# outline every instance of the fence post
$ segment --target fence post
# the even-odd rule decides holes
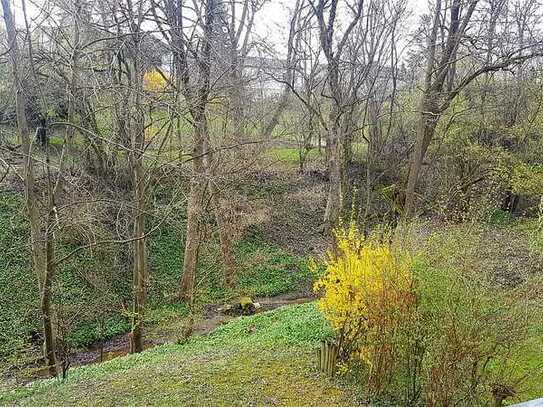
[[[319,370],[329,376],[333,376],[335,373],[336,366],[339,348],[335,343],[326,341],[322,341],[320,349],[317,352],[317,361]]]

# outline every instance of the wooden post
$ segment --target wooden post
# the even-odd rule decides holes
[[[317,352],[317,361],[319,371],[323,372],[329,376],[333,376],[335,373],[336,365],[338,354],[338,347],[335,343],[326,341],[321,341],[321,348]]]

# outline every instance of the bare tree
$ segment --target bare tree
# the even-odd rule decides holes
[[[10,57],[15,83],[17,107],[17,125],[22,145],[22,153],[25,188],[26,206],[29,215],[32,258],[32,265],[38,279],[40,295],[40,307],[44,338],[44,354],[50,373],[54,377],[57,373],[57,365],[56,344],[52,303],[52,290],[57,264],[55,256],[55,243],[57,228],[57,204],[63,180],[64,149],[61,155],[56,176],[53,172],[50,163],[50,153],[49,146],[45,145],[45,176],[46,182],[44,222],[40,220],[41,216],[38,204],[40,200],[36,190],[33,150],[26,114],[25,86],[21,70],[21,56],[18,45],[14,18],[8,0],[2,2],[10,49]],[[23,9],[25,9],[25,4],[23,0]]]
[[[305,41],[294,41],[291,46],[300,46],[312,53],[311,49],[317,45],[324,56],[324,86],[320,85],[311,90],[314,97],[323,98],[327,103],[315,103],[307,93],[297,91],[293,85],[294,94],[300,99],[306,108],[313,113],[326,133],[326,157],[329,182],[323,228],[326,233],[336,226],[342,211],[344,198],[348,195],[349,183],[347,170],[352,158],[352,146],[355,135],[360,129],[360,119],[363,105],[373,91],[373,86],[377,83],[382,84],[383,68],[390,58],[390,52],[393,36],[397,29],[399,20],[405,13],[405,2],[371,2],[358,1],[343,3],[334,0],[328,1],[307,1],[311,11],[309,18],[315,18],[319,41],[318,45]],[[311,22],[306,22],[304,29],[300,29],[298,33],[313,29]],[[294,55],[305,53],[299,49]],[[318,75],[322,77],[320,68]],[[343,24],[339,24],[340,18]]]
[[[330,94],[331,107],[328,120],[326,144],[328,159],[329,186],[324,221],[324,229],[327,233],[336,225],[342,210],[344,194],[344,170],[341,159],[342,155],[341,148],[347,123],[344,117],[345,112],[353,105],[346,103],[346,96],[340,82],[340,65],[347,42],[350,36],[362,17],[364,0],[356,0],[352,5],[348,4],[351,13],[350,20],[343,33],[336,39],[335,34],[339,0],[319,0],[310,2],[316,16],[320,33],[320,42],[327,64],[327,83]]]

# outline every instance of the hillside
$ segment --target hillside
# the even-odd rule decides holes
[[[301,405],[316,406],[327,405],[348,406],[357,405],[355,388],[327,378],[315,370],[315,352],[321,340],[332,333],[312,304],[285,307],[262,314],[233,321],[219,328],[208,336],[193,338],[183,345],[164,345],[143,353],[113,360],[99,365],[76,369],[64,383],[54,379],[41,382],[0,396],[0,403],[23,406],[52,405],[105,406],[138,406],[145,400],[145,405],[164,406],[179,405],[194,406],[213,405],[236,406],[265,405],[270,406]]]

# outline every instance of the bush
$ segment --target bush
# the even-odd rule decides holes
[[[521,391],[520,383],[532,374],[524,362],[518,363],[522,348],[528,338],[531,311],[524,302],[515,297],[515,291],[498,288],[472,274],[468,276],[457,270],[443,270],[430,267],[421,259],[413,259],[397,247],[376,238],[365,239],[352,224],[348,229],[336,232],[336,248],[326,259],[324,273],[315,285],[315,290],[324,292],[318,306],[335,331],[340,351],[340,371],[349,372],[365,383],[364,390],[368,396],[397,405],[472,406],[501,405],[501,401]]]
[[[398,336],[403,330],[402,326],[412,319],[416,299],[411,271],[411,258],[405,253],[395,253],[389,244],[380,242],[377,238],[366,240],[352,223],[348,229],[336,231],[337,251],[329,253],[325,266],[325,274],[315,283],[314,290],[325,292],[319,303],[319,307],[336,331],[341,360],[348,365],[354,366],[361,365],[366,368],[368,389],[372,393],[380,393],[390,381],[396,370],[401,345]]]
[[[465,276],[458,272],[435,269],[428,267],[423,263],[419,263],[414,269],[414,273],[419,301],[417,312],[418,316],[416,329],[418,340],[424,350],[420,356],[422,360],[419,379],[420,389],[427,406],[461,405],[489,405],[499,399],[503,399],[515,395],[522,376],[515,365],[514,353],[525,341],[528,326],[525,311],[510,298],[506,290],[494,287],[473,275]]]

